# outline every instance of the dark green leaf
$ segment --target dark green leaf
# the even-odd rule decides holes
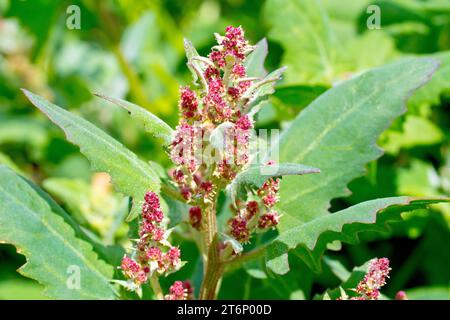
[[[159,192],[160,184],[159,178],[157,174],[149,165],[138,158],[134,153],[89,122],[61,108],[26,90],[22,90],[34,105],[48,116],[51,120],[65,131],[68,140],[80,147],[80,151],[86,156],[91,163],[94,170],[104,172],[110,173],[113,182],[119,191],[126,195],[131,196],[137,205],[142,200],[146,192],[150,190],[155,192]],[[137,216],[138,210],[137,206],[134,206],[133,214],[130,219]]]
[[[285,231],[280,234],[269,247],[267,251],[266,260],[267,267],[274,272],[278,274],[285,274],[289,269],[287,262],[287,251],[297,249],[296,254],[300,256],[309,266],[316,270],[320,269],[320,259],[326,249],[328,243],[338,240],[343,242],[352,243],[357,243],[358,239],[357,235],[360,232],[371,230],[381,231],[385,230],[385,224],[390,221],[397,221],[401,220],[400,213],[426,207],[431,204],[442,202],[450,202],[449,198],[427,198],[393,197],[367,201],[338,212],[318,217],[313,220]]]
[[[18,270],[21,274],[36,280],[45,286],[46,294],[53,298],[66,299],[113,299],[117,296],[110,281],[113,276],[113,268],[98,258],[91,245],[75,236],[75,232],[49,205],[28,183],[5,166],[0,166],[0,200],[2,204],[0,208],[0,242],[10,243],[16,246],[17,250],[27,258],[27,263]],[[80,288],[71,286],[71,277],[76,276],[79,270]]]

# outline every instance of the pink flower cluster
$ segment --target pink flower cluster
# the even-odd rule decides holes
[[[250,132],[253,127],[252,119],[244,113],[241,97],[252,84],[252,80],[247,77],[244,61],[246,55],[254,49],[245,39],[242,27],[226,27],[225,36],[217,36],[218,46],[214,47],[208,58],[197,57],[197,62],[205,65],[197,70],[202,79],[203,86],[195,91],[188,87],[181,87],[179,104],[181,119],[170,147],[170,156],[176,168],[172,173],[172,178],[177,184],[183,197],[192,205],[199,205],[212,194],[216,192],[214,185],[231,181],[243,166],[248,163],[249,157],[248,153]],[[219,155],[218,159],[212,163],[205,160],[203,152],[211,146],[209,140],[214,130],[223,122],[230,122],[233,126],[226,130],[226,150],[216,151],[213,156]],[[202,219],[196,218],[196,225]],[[197,211],[193,216],[198,216]]]
[[[389,272],[391,269],[389,266],[389,259],[385,258],[378,259],[373,259],[370,263],[369,268],[367,273],[363,279],[356,288],[356,292],[360,295],[367,300],[377,300],[379,296],[379,292],[380,288],[386,284],[386,278],[388,278]]]
[[[257,190],[258,199],[249,201],[242,205],[238,204],[238,210],[235,210],[236,214],[233,218],[229,220],[229,233],[233,238],[242,243],[248,242],[253,231],[264,231],[274,227],[279,223],[280,217],[277,212],[273,210],[273,206],[278,202],[279,178],[270,178],[265,182],[261,188]]]
[[[168,242],[166,238],[167,231],[163,224],[164,215],[161,209],[158,195],[152,192],[147,192],[144,198],[144,202],[142,206],[142,219],[139,230],[139,239],[130,257],[126,256],[122,259],[121,268],[124,275],[135,285],[129,288],[140,288],[155,272],[160,275],[170,273],[178,270],[182,264],[180,258],[181,254],[179,248],[173,246]]]
[[[169,290],[169,294],[165,296],[165,300],[192,300],[193,298],[193,289],[190,282],[188,281],[175,281]]]
[[[368,271],[364,277],[359,283],[355,289],[353,289],[358,295],[349,299],[352,300],[378,300],[380,293],[380,288],[386,284],[386,280],[389,276],[389,272],[391,269],[389,266],[389,258],[382,258],[378,259],[376,258],[371,260],[369,266]],[[396,296],[395,300],[402,300],[406,299],[406,296],[402,290]],[[348,300],[348,297],[344,292],[343,295],[336,300]]]

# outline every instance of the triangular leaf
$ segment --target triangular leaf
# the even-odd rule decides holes
[[[405,102],[414,90],[428,81],[438,65],[436,61],[428,58],[419,58],[415,59],[405,59],[393,64],[374,69],[332,88],[318,98],[299,114],[286,131],[281,134],[279,146],[279,162],[301,163],[321,168],[321,175],[311,175],[302,178],[288,177],[282,181],[280,188],[280,208],[285,214],[281,220],[279,230],[283,231],[322,215],[327,215],[331,199],[350,195],[346,184],[365,173],[365,164],[380,157],[382,152],[376,145],[376,141],[383,130],[397,117],[406,111]],[[276,159],[277,155],[271,157]]]
[[[132,152],[120,143],[86,120],[67,111],[47,101],[41,97],[26,90],[23,90],[28,99],[39,109],[49,117],[52,121],[63,129],[69,141],[79,146],[82,153],[87,157],[95,171],[106,172],[112,177],[112,180],[117,189],[125,195],[131,196],[134,200],[133,213],[132,217],[137,216],[138,210],[138,204],[144,196],[147,191],[159,192],[160,184],[159,178],[156,172],[145,162],[141,160]]]

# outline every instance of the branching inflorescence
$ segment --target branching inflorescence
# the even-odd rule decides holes
[[[278,200],[279,178],[270,178],[258,189],[248,193],[247,200],[238,200],[231,207],[234,215],[228,222],[226,239],[219,239],[216,223],[216,206],[218,194],[250,163],[250,139],[253,127],[253,116],[259,108],[258,93],[261,88],[278,80],[281,73],[262,79],[248,76],[245,64],[246,58],[254,49],[245,38],[242,28],[228,26],[224,36],[216,34],[218,45],[213,47],[208,57],[200,57],[193,48],[187,48],[188,56],[188,66],[194,74],[194,87],[185,86],[180,88],[180,121],[169,149],[170,157],[175,165],[170,174],[181,196],[190,207],[189,212],[189,223],[200,236],[205,268],[205,274],[199,298],[213,298],[223,270],[222,262],[240,254],[239,246],[229,242],[247,243],[254,231],[260,232],[275,227],[279,221],[279,215],[273,208]],[[182,265],[180,258],[180,250],[166,241],[169,234],[157,195],[152,192],[147,192],[143,205],[138,240],[130,255],[123,258],[121,269],[127,280],[126,287],[139,293],[143,284],[150,281],[154,291],[160,291],[156,277],[177,271]],[[170,293],[163,298],[172,300],[192,298],[192,289],[187,282],[176,281],[170,288]],[[266,165],[273,165],[274,161],[269,161]],[[155,292],[161,298],[163,294]]]
[[[349,298],[352,300],[378,300],[380,294],[380,288],[386,284],[386,279],[389,278],[389,273],[391,269],[389,266],[389,259],[385,258],[376,259],[376,258],[370,261],[367,273],[354,290],[358,296]],[[338,299],[343,300],[349,299],[345,294]]]

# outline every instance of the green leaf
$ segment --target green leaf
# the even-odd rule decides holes
[[[204,69],[204,64],[200,61],[192,58],[199,57],[199,55],[197,51],[190,40],[186,39],[184,39],[184,46],[187,59],[187,65],[192,74],[194,83],[198,83],[198,80],[201,76],[198,71],[202,72]]]
[[[248,55],[244,63],[247,73],[248,77],[254,77],[263,78],[268,74],[264,66],[264,63],[268,53],[268,44],[266,38],[264,38],[255,45],[255,49]]]
[[[440,286],[437,286],[433,287],[420,287],[412,289],[406,290],[406,294],[409,300],[449,300],[450,298],[450,288],[445,286],[439,287]]]
[[[443,92],[450,93],[450,53],[449,51],[443,52],[432,55],[429,56],[440,61],[441,65],[431,80],[424,86],[415,93],[411,98],[408,104],[411,107],[419,107],[424,104],[429,105],[440,105],[440,97]]]
[[[405,102],[409,95],[428,80],[438,65],[434,60],[425,58],[402,60],[396,63],[374,69],[334,87],[322,95],[299,114],[288,129],[280,136],[279,151],[279,162],[300,163],[320,168],[322,174],[303,177],[286,177],[281,183],[279,208],[285,213],[278,226],[281,232],[316,218],[327,214],[332,199],[350,195],[346,185],[355,178],[364,174],[364,165],[380,157],[382,152],[376,145],[377,138],[385,128],[397,117],[405,112]],[[277,160],[276,154],[270,157]]]
[[[143,198],[146,192],[150,190],[159,193],[160,183],[157,173],[145,162],[141,160],[132,152],[120,143],[86,120],[67,111],[47,101],[41,97],[28,91],[23,89],[24,93],[33,104],[44,113],[56,124],[64,130],[68,140],[80,147],[80,151],[87,157],[95,171],[106,172],[112,177],[112,180],[119,192],[132,197],[135,202],[130,216],[130,220],[137,216],[139,211],[137,205]]]
[[[273,105],[275,105],[280,110],[279,114],[282,119],[291,120],[302,109],[311,103],[315,99],[326,91],[329,87],[321,86],[297,85],[290,85],[288,86],[277,86],[277,89],[270,99]]]
[[[331,83],[336,72],[335,68],[337,64],[336,60],[341,45],[337,40],[329,21],[327,14],[318,0],[295,0],[291,1],[275,0],[270,0],[266,2],[265,13],[272,28],[269,34],[270,38],[281,43],[285,51],[283,57],[282,64],[289,66],[289,70],[286,76],[286,83],[312,83],[316,84]]]
[[[116,98],[110,97],[97,93],[94,94],[99,97],[117,105],[127,110],[131,117],[143,123],[146,131],[157,138],[161,138],[167,146],[172,142],[174,134],[174,130],[167,124],[162,120],[150,112],[143,108],[139,106],[124,100]]]
[[[12,279],[8,280],[2,280],[0,283],[0,299],[3,300],[46,300],[49,298],[42,294],[43,289],[44,288],[37,283],[33,281],[20,279]]]
[[[381,146],[385,149],[387,153],[396,154],[403,148],[409,148],[417,146],[431,145],[440,143],[444,137],[443,133],[439,127],[431,121],[423,117],[419,117],[414,115],[407,115],[402,124],[401,132],[394,130],[388,130],[381,135],[380,142]]]
[[[286,67],[282,67],[272,72],[259,81],[254,82],[247,90],[242,96],[239,103],[241,106],[245,106],[245,108],[248,112],[249,116],[252,117],[261,110],[262,106],[267,102],[269,97],[275,92],[275,85],[278,80],[280,80],[282,75],[286,69]]]
[[[45,293],[50,297],[62,299],[113,299],[117,296],[110,280],[113,276],[113,267],[98,258],[91,245],[75,236],[75,232],[49,205],[27,182],[5,166],[0,166],[0,223],[0,242],[10,243],[16,246],[17,250],[27,258],[27,263],[18,270],[21,274],[36,280],[45,286]],[[74,270],[79,271],[80,287],[76,288],[70,286],[71,277],[75,276]]]
[[[353,73],[357,73],[365,69],[384,64],[396,55],[394,43],[390,37],[382,32],[357,32],[356,24],[348,22],[356,17],[359,12],[366,9],[368,4],[364,6],[364,1],[352,1],[351,5],[342,3],[330,5],[330,1],[312,0],[294,0],[290,1],[276,0],[267,0],[265,6],[265,14],[271,27],[269,38],[281,44],[284,50],[282,64],[288,67],[284,83],[292,84],[333,85],[339,81],[346,79]],[[344,18],[342,12],[336,11],[344,11]],[[329,18],[338,15],[333,19]],[[378,53],[373,54],[374,50]]]
[[[401,213],[404,212],[422,208],[434,203],[445,202],[450,202],[450,198],[422,198],[400,197],[392,197],[367,201],[335,213],[318,217],[313,220],[290,229],[280,234],[267,249],[266,260],[267,267],[272,271],[278,274],[285,274],[289,269],[287,258],[287,251],[297,249],[294,253],[301,258],[312,268],[316,270],[320,270],[320,259],[326,249],[327,244],[337,240],[348,243],[356,244],[358,240],[357,233],[364,231],[384,231],[387,222],[401,220]]]
[[[227,188],[230,194],[233,203],[235,203],[236,196],[240,196],[244,194],[247,189],[259,189],[267,179],[274,177],[293,175],[303,175],[315,173],[320,173],[320,169],[315,168],[299,164],[291,163],[279,163],[281,164],[267,165],[253,165],[238,174],[232,182]]]
[[[278,80],[280,80],[282,75],[286,69],[286,67],[282,67],[272,72],[259,81],[254,82],[241,97],[241,100],[246,102],[249,100],[247,108],[250,110],[256,106],[267,100],[269,96],[275,92],[275,85]],[[252,111],[253,114],[258,111]]]

